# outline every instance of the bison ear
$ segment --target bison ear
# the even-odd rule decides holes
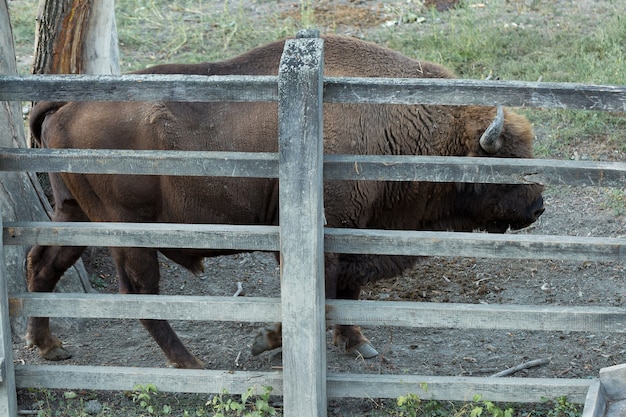
[[[502,144],[500,136],[502,132],[504,125],[504,114],[502,106],[498,106],[497,109],[495,118],[488,128],[485,131],[482,135],[479,142],[483,150],[488,153],[493,154],[497,152],[501,148]]]

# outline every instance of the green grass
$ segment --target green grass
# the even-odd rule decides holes
[[[368,29],[365,37],[416,58],[437,62],[454,70],[460,77],[479,79],[488,77],[506,80],[569,82],[626,85],[626,19],[623,14],[625,0],[596,2],[592,13],[575,3],[564,5],[553,0],[526,2],[495,0],[486,3],[468,0],[458,9],[443,13],[425,9],[417,3],[399,2],[388,7],[400,14],[414,16],[413,22],[389,27],[378,26]],[[316,18],[315,2],[300,0],[300,7],[286,13],[275,0],[230,0],[217,7],[211,2],[199,0],[117,0],[116,11],[122,69],[128,71],[166,62],[196,62],[226,59],[260,44],[295,34],[299,28],[315,26]],[[568,151],[573,145],[612,147],[622,153],[626,153],[626,117],[621,113],[529,109],[523,111],[535,126],[537,134],[536,155],[542,158],[569,158]],[[27,57],[33,53],[35,7],[26,0],[9,1],[18,56]],[[251,4],[266,11],[262,16],[251,14],[246,6]],[[20,72],[27,73],[30,62],[22,58]]]
[[[194,0],[178,0],[173,3],[153,0],[121,0],[116,2],[116,16],[123,66],[127,71],[165,62],[197,62],[217,60],[236,55],[255,46],[294,34],[299,29],[296,21],[288,19],[280,21],[278,13],[265,16],[266,21],[261,24],[248,16],[242,0],[226,1],[223,7],[216,8],[209,2]]]

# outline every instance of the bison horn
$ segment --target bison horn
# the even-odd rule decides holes
[[[481,137],[479,142],[481,147],[488,153],[492,154],[497,152],[500,148],[502,144],[500,137],[504,126],[504,115],[503,108],[498,105],[495,119],[485,131]]]

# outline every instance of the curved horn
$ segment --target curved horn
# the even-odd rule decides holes
[[[495,119],[485,131],[481,137],[479,142],[481,147],[488,153],[492,154],[497,152],[500,148],[502,144],[500,137],[504,126],[504,114],[502,106],[498,106]]]

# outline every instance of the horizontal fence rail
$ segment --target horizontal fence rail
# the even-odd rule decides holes
[[[626,111],[626,86],[596,85],[569,83],[476,80],[444,79],[393,79],[347,78],[325,78],[325,101],[332,102],[408,104],[414,103],[440,105],[481,105],[492,106],[496,104],[515,107],[533,107],[567,109],[580,109],[622,112]]]
[[[396,327],[466,329],[549,331],[607,332],[626,333],[626,310],[618,307],[499,305],[417,302],[326,300],[326,324],[354,324],[368,326],[391,326]],[[163,295],[107,294],[24,293],[10,295],[10,312],[12,316],[33,316],[99,318],[121,319],[125,318],[202,321],[273,322],[280,321],[280,299],[253,296],[249,298]],[[492,320],[495,315],[499,320]]]
[[[403,79],[324,77],[324,102],[409,104],[472,105],[555,108],[560,109],[579,109],[620,112],[626,111],[626,86],[565,83],[445,79]],[[124,75],[120,76],[58,75],[2,76],[0,78],[0,101],[53,100],[91,101],[96,100],[119,101],[147,101],[151,100],[207,102],[214,101],[278,101],[277,76],[209,76],[187,75]]]
[[[324,180],[424,181],[433,182],[457,182],[562,185],[626,187],[626,163],[619,162],[572,161],[537,159],[505,159],[484,157],[398,156],[368,155],[324,155]],[[278,178],[278,153],[123,150],[43,149],[5,149],[0,149],[0,171],[32,171],[61,172],[107,174],[245,177]]]
[[[277,76],[211,76],[189,75],[123,75],[119,76],[103,75],[32,75],[28,76],[0,76],[0,101],[38,100],[61,101],[150,101],[154,100],[204,102],[218,101],[261,102],[274,102],[278,101]]]
[[[442,232],[358,229],[324,228],[324,246],[326,252],[357,254],[406,255],[417,256],[458,256],[492,258],[526,259],[530,258],[584,261],[590,260],[622,262],[626,260],[626,238],[586,237],[554,235],[498,234],[458,232]],[[4,245],[91,246],[176,248],[178,247],[206,249],[279,251],[279,226],[266,226],[162,223],[95,223],[91,222],[71,223],[49,222],[6,222],[3,232]]]
[[[577,379],[517,378],[452,377],[402,375],[368,375],[327,373],[327,395],[332,398],[393,398],[408,393],[415,393],[424,400],[471,401],[476,393],[491,401],[514,402],[543,402],[547,398],[555,398],[565,395],[570,402],[583,404],[588,389],[594,381]],[[272,394],[282,395],[283,391],[282,373],[275,372],[190,370],[96,366],[52,365],[27,365],[16,367],[16,383],[19,388],[47,388],[111,390],[133,390],[137,384],[152,384],[164,391],[161,387],[168,387],[168,392],[189,392],[194,393],[221,392],[225,389],[231,394],[245,393],[250,387],[260,389],[264,386],[273,386]]]

